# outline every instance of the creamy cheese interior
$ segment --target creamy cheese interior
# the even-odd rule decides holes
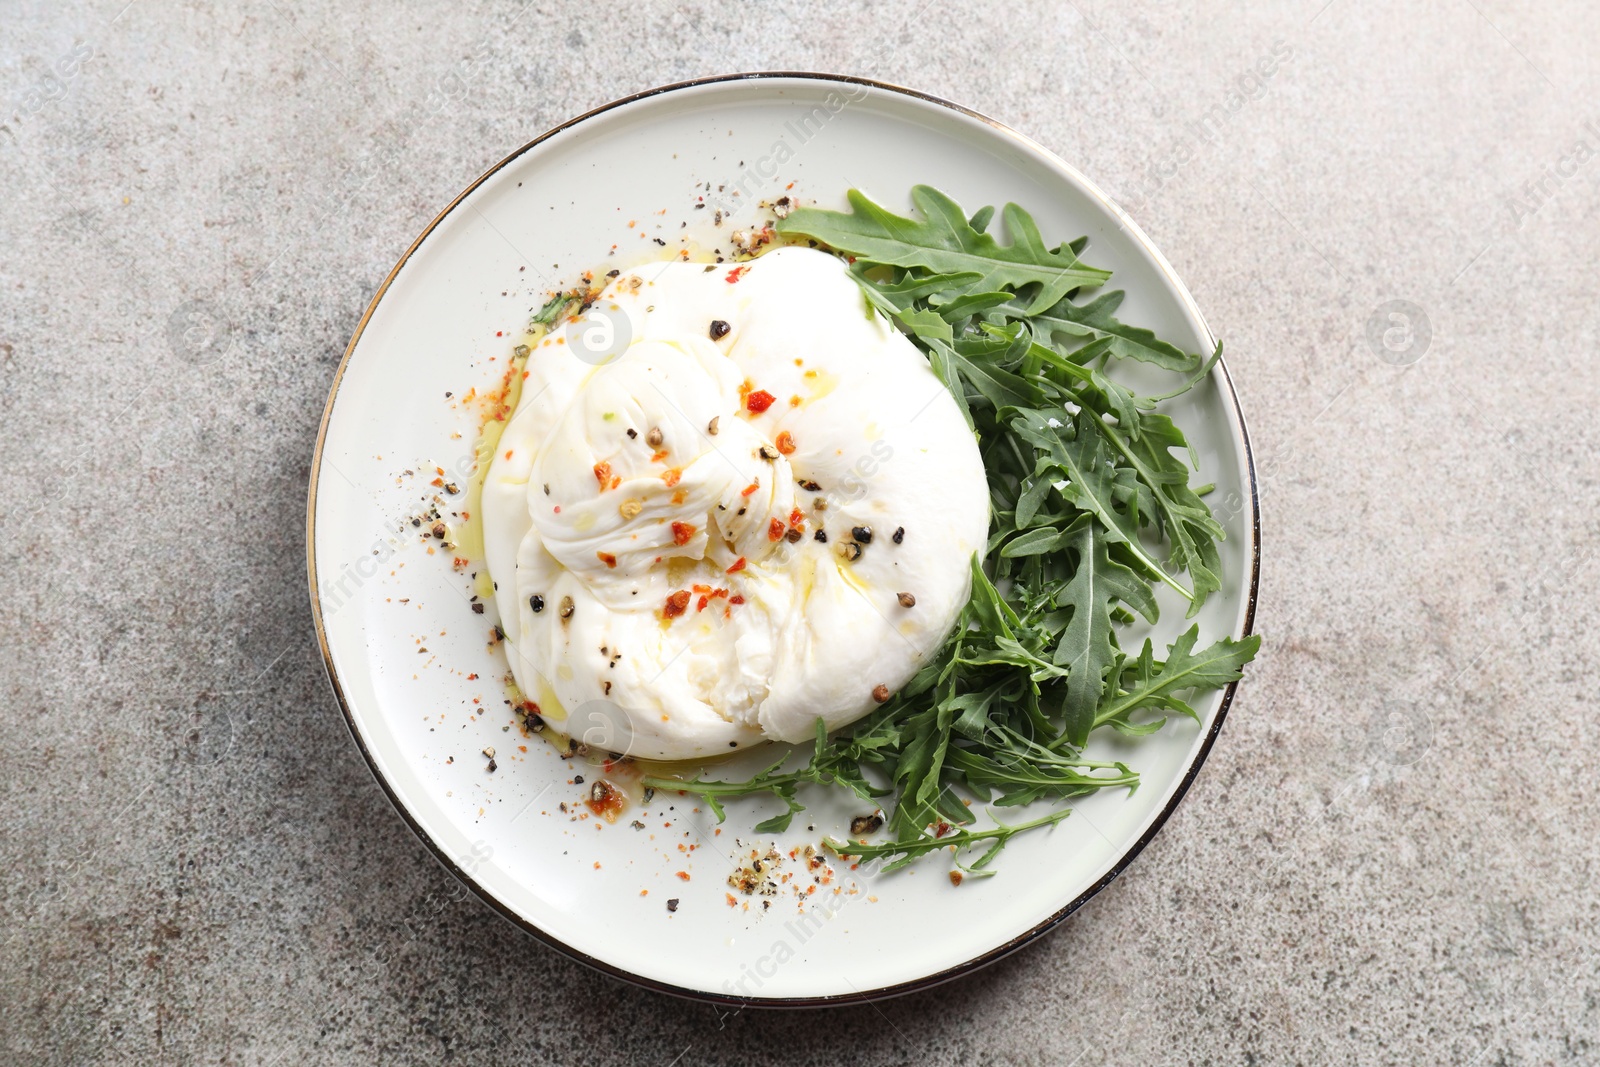
[[[947,635],[970,592],[969,558],[986,545],[988,496],[981,457],[955,403],[910,342],[869,309],[842,262],[824,252],[791,246],[741,265],[674,262],[639,267],[613,280],[582,319],[544,339],[528,358],[522,391],[487,474],[482,503],[486,556],[515,681],[556,728],[604,749],[668,761],[720,754],[767,739],[807,741],[819,716],[830,730],[857,719],[910,678]],[[630,343],[610,360],[595,354],[615,336]]]

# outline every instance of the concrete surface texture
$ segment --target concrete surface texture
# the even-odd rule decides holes
[[[211,6],[145,0],[10,2],[0,16],[0,440],[13,465],[0,593],[0,1049],[5,1063],[815,1063],[1558,1063],[1599,1061],[1600,734],[1594,727],[1600,632],[1597,212],[1596,8],[1573,2],[1320,0],[1238,5],[1177,0],[839,5],[806,2],[594,5],[508,0],[392,5],[270,0]],[[551,953],[463,893],[389,807],[346,734],[314,645],[304,584],[303,499],[318,418],[338,358],[367,300],[415,233],[476,174],[550,125],[622,94],[693,76],[758,67],[865,73],[951,98],[1012,123],[1075,163],[1127,205],[1187,280],[1227,348],[1259,452],[1264,504],[1263,651],[1191,796],[1133,869],[1048,940],[976,976],[919,996],[824,1014],[725,1013],[630,990]],[[195,358],[218,332],[237,346],[227,360]]]

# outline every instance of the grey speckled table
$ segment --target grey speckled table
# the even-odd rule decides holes
[[[1600,143],[1593,5],[1476,0],[1219,3],[938,3],[569,4],[487,0],[359,6],[317,0],[10,2],[0,12],[0,437],[10,464],[0,622],[0,1059],[7,1063],[834,1063],[1558,1063],[1600,1061],[1600,848],[1600,565],[1600,365],[1597,361]],[[1259,626],[1268,642],[1191,797],[1133,869],[1049,940],[977,976],[921,996],[819,1016],[719,1012],[627,990],[545,950],[461,891],[393,813],[357,755],[324,681],[304,595],[303,497],[317,421],[337,358],[374,287],[433,213],[485,167],[553,123],[630,91],[706,73],[766,67],[863,72],[953,98],[1018,126],[1073,161],[1126,203],[1187,280],[1228,347],[1262,463],[1265,561]],[[200,360],[210,328],[236,342],[228,359]]]

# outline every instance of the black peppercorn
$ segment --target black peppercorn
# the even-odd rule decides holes
[[[530,597],[530,608],[535,613],[543,612],[544,607],[544,600],[542,596],[535,594]]]
[[[852,528],[851,533],[854,540],[863,545],[870,544],[873,537],[872,529],[868,526],[857,526]]]
[[[719,340],[731,331],[731,327],[727,322],[722,320],[713,320],[710,325],[709,336],[714,340]]]
[[[815,540],[822,543],[826,543],[828,539],[825,530],[818,528],[813,535]]]
[[[899,544],[903,542],[905,531],[904,526],[897,528],[892,536],[892,539],[895,544]]]

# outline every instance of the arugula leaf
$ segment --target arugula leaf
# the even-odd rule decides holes
[[[982,292],[1038,285],[1029,306],[1038,311],[1056,304],[1071,290],[1101,286],[1110,276],[1109,272],[1083,265],[1069,245],[1047,248],[1031,216],[1015,204],[1007,204],[1001,215],[1013,243],[1006,245],[971,225],[956,202],[932,187],[919,185],[912,188],[911,199],[924,221],[895,215],[856,190],[849,190],[850,214],[802,207],[775,225],[782,235],[809,237],[867,263],[919,268],[938,274],[977,273],[969,291]]]
[[[1079,304],[1064,298],[1044,310],[1032,305],[1003,305],[998,309],[1025,316],[1036,335],[1046,338],[1058,334],[1093,340],[1107,339],[1111,355],[1152,363],[1169,370],[1190,371],[1201,363],[1201,359],[1161,340],[1149,330],[1120,322],[1113,315],[1125,298],[1125,291],[1115,290],[1101,294],[1087,304]]]
[[[982,875],[1011,836],[1067,817],[1068,808],[1011,826],[971,829],[973,801],[1004,808],[1070,799],[1106,788],[1137,788],[1138,774],[1125,764],[1087,760],[1083,749],[1096,728],[1136,737],[1156,732],[1173,716],[1197,717],[1191,694],[1231,685],[1259,648],[1259,638],[1223,639],[1200,651],[1193,625],[1158,661],[1151,640],[1133,657],[1120,648],[1118,629],[1159,616],[1154,584],[1167,584],[1188,600],[1191,617],[1221,587],[1220,526],[1191,482],[1196,458],[1180,428],[1157,405],[1206,381],[1222,350],[1203,360],[1115,317],[1124,295],[1113,291],[1079,305],[1071,292],[1098,285],[1109,276],[1080,263],[1085,238],[1048,249],[1030,217],[1012,204],[1001,213],[1012,244],[987,235],[992,208],[965,217],[953,200],[925,186],[912,191],[922,221],[900,218],[852,190],[849,214],[801,208],[779,223],[780,232],[811,237],[848,256],[869,315],[882,314],[923,352],[974,432],[988,478],[993,521],[986,551],[970,559],[971,594],[953,631],[901,689],[841,736],[829,739],[820,720],[809,763],[791,770],[788,758],[743,781],[648,777],[645,784],[699,795],[720,820],[725,800],[769,792],[786,809],[756,827],[765,834],[789,828],[808,788],[842,788],[869,802],[890,795],[889,840],[877,843],[824,842],[844,856],[890,860],[889,871],[935,851],[989,843],[981,857],[959,869]],[[1180,376],[1170,392],[1145,397],[1116,380],[1114,360],[1133,358]]]
[[[1077,556],[1077,569],[1056,603],[1072,610],[1054,653],[1054,661],[1069,668],[1063,704],[1064,734],[1075,747],[1086,744],[1105,686],[1105,679],[1114,662],[1116,647],[1110,610],[1119,601],[1134,607],[1153,623],[1159,611],[1150,589],[1133,571],[1108,557],[1105,535],[1097,524],[1083,524],[1069,546]]]
[[[1193,709],[1171,695],[1184,689],[1218,689],[1241,678],[1243,665],[1253,659],[1260,646],[1260,635],[1251,635],[1241,640],[1223,638],[1197,654],[1192,651],[1198,640],[1198,626],[1193,626],[1171,645],[1166,662],[1158,663],[1153,659],[1151,642],[1147,639],[1139,659],[1129,676],[1124,677],[1116,690],[1108,693],[1096,712],[1095,725],[1131,725],[1128,717],[1134,710],[1155,709],[1197,717]]]
[[[902,868],[918,857],[945,848],[959,851],[984,841],[991,842],[990,848],[970,867],[977,870],[986,867],[1016,834],[1035,828],[1056,824],[1071,815],[1071,809],[1063,809],[1029,821],[1013,825],[998,823],[993,829],[974,831],[957,828],[948,829],[944,835],[920,835],[912,839],[871,844],[859,842],[839,841],[831,837],[823,839],[825,847],[844,858],[851,858],[861,861],[897,857],[882,869],[886,873]]]

